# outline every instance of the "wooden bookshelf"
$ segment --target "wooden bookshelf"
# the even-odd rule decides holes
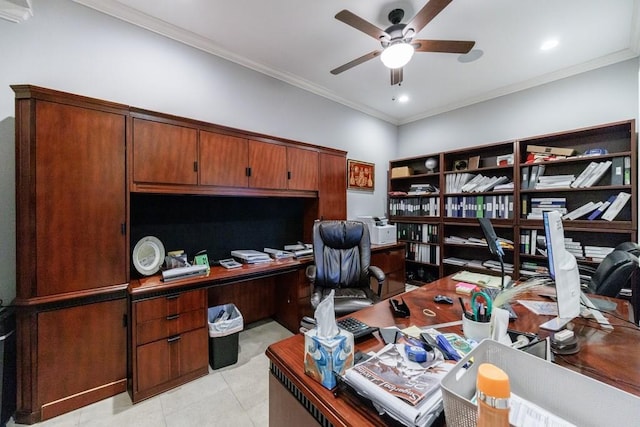
[[[398,240],[407,244],[407,281],[422,283],[462,270],[466,270],[499,275],[481,264],[492,258],[486,246],[461,242],[451,237],[473,240],[484,237],[477,222],[480,217],[490,218],[498,236],[506,241],[504,262],[513,266],[512,278],[525,277],[523,265],[537,264],[543,267],[547,265],[547,259],[536,243],[531,241],[532,236],[544,237],[543,220],[535,215],[549,200],[562,200],[562,207],[568,213],[586,204],[604,202],[622,192],[630,194],[630,198],[612,221],[600,218],[589,220],[588,214],[572,219],[563,219],[566,236],[576,242],[578,263],[596,268],[599,262],[598,257],[584,256],[585,247],[614,247],[626,241],[637,241],[637,138],[634,119],[607,124],[450,151],[389,161],[389,220],[398,226]],[[587,186],[571,187],[573,183],[592,162],[600,163],[611,162],[597,181]],[[471,184],[463,187],[479,174],[486,179],[496,177],[514,185],[484,188]],[[427,246],[434,255],[426,261],[416,260],[411,247]],[[420,184],[430,184],[438,188],[436,192],[416,195],[410,193]],[[425,243],[421,234],[410,234],[405,230],[420,230],[428,227],[433,240]],[[532,168],[541,169],[544,183],[530,181]],[[533,147],[546,147],[550,153],[533,155],[528,150]],[[448,263],[451,258],[482,262],[462,265]],[[427,206],[438,205],[437,212],[423,209]],[[606,149],[604,153],[584,155],[599,149]],[[429,158],[431,169],[425,165]]]

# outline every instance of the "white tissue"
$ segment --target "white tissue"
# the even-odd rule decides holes
[[[491,339],[503,343],[507,345],[511,345],[511,340],[508,334],[509,317],[509,313],[507,310],[496,307],[493,307],[491,314],[491,326],[492,334]]]
[[[339,332],[335,317],[334,304],[334,290],[332,290],[328,296],[319,303],[315,311],[314,316],[316,321],[317,337],[330,338],[337,336]]]

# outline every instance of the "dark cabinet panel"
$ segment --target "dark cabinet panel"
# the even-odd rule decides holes
[[[237,137],[204,131],[200,131],[200,185],[210,185],[240,187],[247,187],[250,179],[247,175],[248,159],[248,141],[244,138]]]

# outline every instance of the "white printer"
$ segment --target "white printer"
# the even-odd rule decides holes
[[[369,230],[370,238],[372,244],[392,244],[397,242],[397,230],[396,225],[389,225],[386,218],[382,217],[364,216],[359,216],[357,220],[366,224]]]

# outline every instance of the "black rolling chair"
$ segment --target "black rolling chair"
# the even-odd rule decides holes
[[[638,268],[638,258],[625,250],[614,250],[605,257],[593,274],[590,281],[587,285],[588,292],[599,295],[611,297],[616,297],[622,288],[628,285],[634,274]]]
[[[313,248],[315,265],[307,267],[306,273],[311,285],[311,304],[314,309],[334,289],[334,303],[336,316],[341,316],[358,310],[371,305],[378,301],[381,293],[385,275],[381,269],[370,265],[371,250],[369,232],[367,227],[363,222],[346,220],[348,221],[319,221],[314,224],[313,231]],[[373,292],[370,285],[371,276],[377,280],[377,293]]]

